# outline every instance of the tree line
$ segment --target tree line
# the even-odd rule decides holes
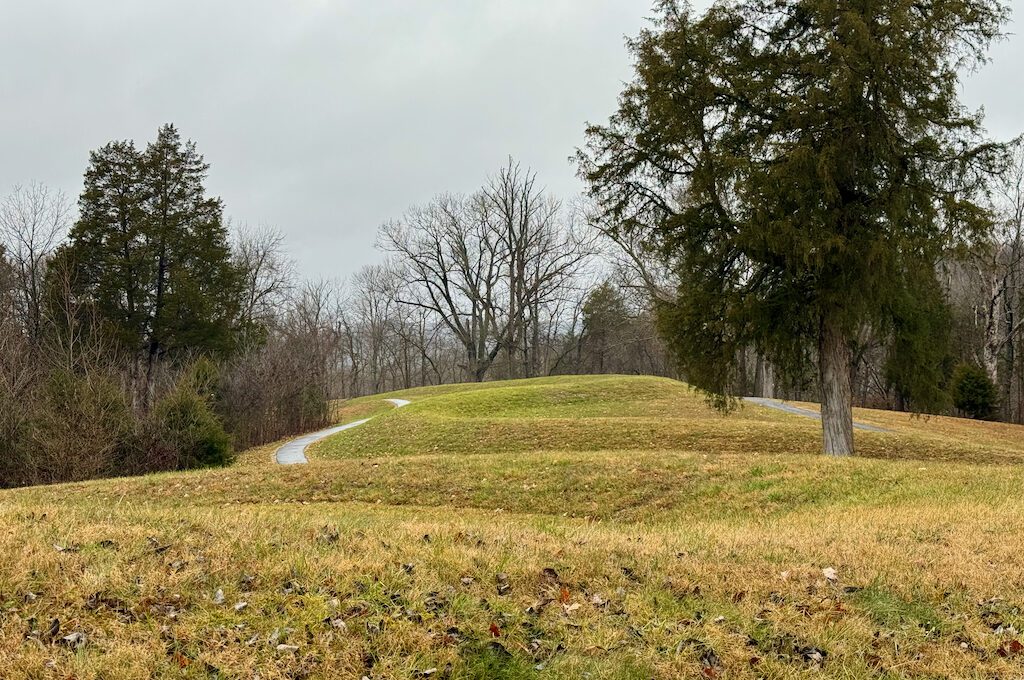
[[[379,243],[385,257],[342,280],[301,280],[287,254],[284,235],[276,229],[229,225],[222,201],[205,190],[207,164],[195,145],[168,124],[142,149],[130,140],[113,141],[91,153],[76,208],[64,195],[37,183],[18,187],[0,200],[0,485],[11,486],[227,464],[236,450],[328,425],[337,399],[423,385],[580,372],[672,373],[672,368],[656,331],[653,310],[644,296],[597,271],[598,244],[583,227],[576,208],[568,208],[539,188],[535,174],[511,161],[479,190],[467,196],[444,195],[381,227]]]

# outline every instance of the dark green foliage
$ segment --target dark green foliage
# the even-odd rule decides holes
[[[549,375],[572,374],[634,374],[657,375],[674,374],[664,347],[657,336],[655,318],[650,302],[644,295],[638,295],[635,288],[627,288],[610,279],[604,281],[589,291],[582,306],[582,323],[578,332],[575,326],[564,336],[562,349],[549,371]]]
[[[950,404],[949,382],[955,363],[952,352],[951,334],[952,318],[951,313],[933,276],[925,275],[895,291],[891,301],[891,339],[884,369],[885,379],[897,392],[897,401],[903,409],[912,409],[923,412],[943,412]]]
[[[599,373],[605,372],[612,363],[613,357],[622,343],[622,334],[629,322],[629,311],[622,294],[615,286],[605,281],[589,294],[583,306],[583,336],[581,340],[592,356],[593,365],[592,369]]]
[[[162,461],[174,461],[170,466],[177,470],[227,465],[233,461],[234,457],[230,439],[212,408],[208,398],[196,390],[196,383],[186,378],[171,392],[156,402],[147,420],[144,439],[149,450],[146,454]]]
[[[86,376],[58,368],[52,371],[47,380],[36,420],[35,445],[40,448],[53,447],[61,449],[53,452],[53,457],[66,459],[69,466],[88,467],[92,469],[72,477],[81,479],[118,473],[134,442],[135,422],[128,399],[115,375],[101,371],[95,371]]]
[[[224,354],[233,348],[232,324],[238,309],[242,278],[232,263],[220,199],[207,197],[203,185],[208,167],[192,142],[183,142],[172,124],[161,127],[156,140],[140,153],[130,141],[112,142],[92,153],[79,203],[80,218],[70,233],[70,243],[60,255],[74,267],[76,292],[92,303],[126,349],[146,355],[150,368],[157,359],[180,357],[189,353]]]
[[[141,156],[131,141],[112,142],[90,154],[90,163],[85,175],[85,185],[79,200],[80,216],[70,235],[70,243],[57,255],[74,270],[76,287],[84,293],[124,346],[132,348],[139,346],[150,319],[151,296],[150,283],[153,278],[153,264],[147,252],[146,217],[143,207],[145,192],[141,175]]]
[[[977,201],[984,176],[998,164],[1001,148],[984,140],[979,116],[965,110],[958,100],[960,69],[981,61],[1006,18],[1006,8],[992,0],[938,0],[923,8],[911,0],[868,2],[746,0],[716,3],[700,17],[682,3],[662,1],[656,25],[632,42],[637,74],[621,96],[619,109],[606,126],[590,126],[587,148],[579,153],[580,169],[610,231],[638,232],[659,250],[678,275],[677,301],[663,307],[661,325],[689,381],[719,395],[729,394],[740,350],[755,346],[783,373],[800,373],[812,352],[818,352],[822,375],[837,376],[847,371],[857,335],[865,326],[895,333],[905,364],[931,360],[930,352],[908,351],[932,325],[914,320],[905,303],[918,291],[934,285],[934,266],[946,248],[987,231],[991,222]],[[922,384],[930,372],[906,366],[914,378],[897,377],[924,404],[936,395]],[[831,381],[830,397],[839,400],[829,414],[850,411],[848,388]]]
[[[998,397],[995,385],[983,369],[970,364],[962,364],[955,370],[952,381],[952,390],[954,406],[971,418],[986,420],[991,418],[995,415],[998,404]]]
[[[183,143],[174,126],[166,125],[160,129],[157,140],[148,146],[142,158],[142,176],[145,188],[148,235],[151,261],[155,264],[153,327],[150,342],[157,345],[157,351],[194,350],[210,353],[227,353],[232,347],[231,324],[238,309],[241,279],[231,262],[227,231],[222,218],[221,199],[206,197],[203,184],[208,167],[192,141]]]
[[[584,332],[594,338],[612,336],[628,321],[629,313],[625,300],[620,290],[610,283],[605,281],[591,291],[587,297],[582,310],[583,316]]]
[[[155,404],[148,414],[140,418],[132,408],[122,382],[116,374],[99,368],[78,372],[55,366],[39,374],[38,381],[14,401],[8,391],[0,391],[0,487],[53,483],[190,468],[225,465],[234,460],[230,438],[211,408],[211,386],[217,378],[212,362],[200,361],[182,376],[172,390]]]

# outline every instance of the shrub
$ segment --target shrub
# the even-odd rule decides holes
[[[206,372],[210,365],[205,364],[187,373],[173,390],[157,402],[147,419],[146,436],[148,463],[144,466],[150,469],[163,468],[186,469],[227,465],[233,461],[234,455],[230,437],[211,407],[208,395],[204,390],[210,377]]]
[[[85,375],[57,368],[51,372],[41,390],[33,425],[32,450],[36,481],[41,482],[73,481],[129,473],[124,460],[134,443],[136,421],[127,397],[114,375],[98,370]]]
[[[0,387],[0,488],[30,484],[34,481],[31,476],[30,457],[32,449],[29,435],[30,433],[26,404],[6,393]]]
[[[968,416],[977,419],[989,419],[994,416],[998,403],[997,391],[995,386],[985,371],[974,365],[962,364],[955,371],[952,383],[952,394],[955,407]]]

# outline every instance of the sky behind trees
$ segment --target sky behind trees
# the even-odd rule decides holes
[[[232,221],[277,226],[287,234],[290,253],[311,276],[341,276],[380,256],[372,246],[379,224],[444,191],[470,191],[511,156],[536,170],[548,191],[567,198],[581,188],[568,157],[583,140],[584,121],[605,121],[632,69],[623,38],[637,33],[651,13],[651,0],[518,0],[514,1],[301,0],[285,3],[266,0],[113,1],[82,3],[75,0],[0,1],[0,93],[0,195],[17,183],[41,181],[77,197],[90,151],[113,139],[133,138],[143,145],[164,122],[175,122],[183,136],[197,141],[211,166],[209,189],[223,198]],[[1012,34],[991,52],[993,63],[967,79],[964,97],[970,106],[985,106],[990,133],[1002,139],[1019,133],[1024,100],[1019,67],[1024,61],[1024,38]],[[1024,16],[1024,0],[1014,0],[1011,32],[1018,31]]]

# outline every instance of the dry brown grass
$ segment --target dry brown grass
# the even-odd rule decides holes
[[[551,433],[550,446],[499,455],[454,441],[450,450],[416,452],[367,449],[289,469],[271,465],[272,446],[249,452],[231,469],[28,489],[0,494],[0,678],[346,678],[410,678],[436,667],[434,678],[678,678],[797,678],[1024,677],[1024,655],[1013,652],[1024,624],[1024,503],[1014,428],[978,423],[923,421],[871,411],[857,416],[896,430],[907,442],[933,441],[930,449],[989,463],[864,459],[836,461],[764,443],[772,432],[803,438],[804,420],[787,429],[785,414],[766,413],[734,421],[703,412],[698,398],[683,391],[653,411],[684,413],[718,433],[713,445],[578,450]],[[514,437],[516,421],[545,421],[541,414],[483,414],[465,405],[460,419],[508,420]],[[613,422],[616,418],[582,396],[567,406]],[[410,427],[404,408],[379,418],[390,427]],[[85,645],[73,651],[61,639],[74,631],[86,634]],[[732,421],[761,435],[729,440]],[[381,407],[360,401],[346,416]],[[421,404],[419,418],[442,420]],[[544,411],[560,424],[572,416]],[[625,409],[645,410],[642,396]],[[56,636],[47,635],[53,619],[60,619]],[[580,395],[595,386],[570,385]]]

